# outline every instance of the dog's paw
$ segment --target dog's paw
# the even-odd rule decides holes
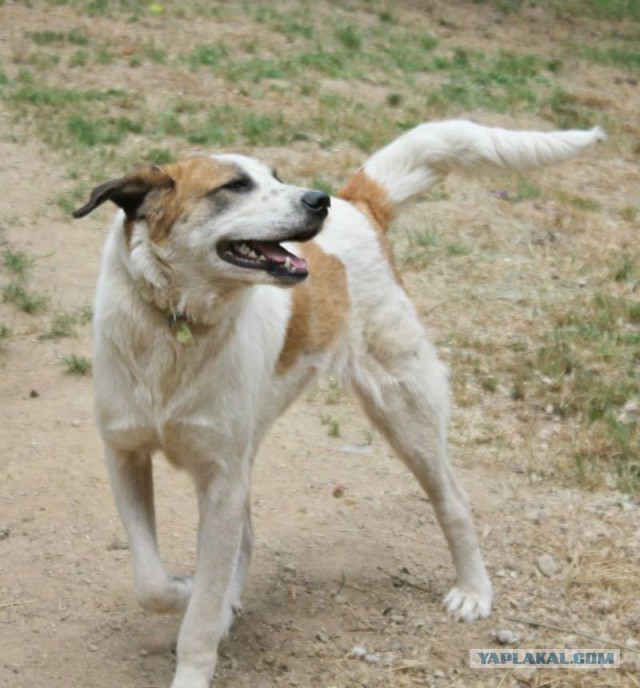
[[[491,587],[473,589],[469,587],[462,586],[460,587],[456,586],[451,589],[444,599],[443,604],[449,614],[457,620],[467,622],[471,622],[479,618],[484,618],[490,615],[492,603],[492,594]]]
[[[186,608],[190,598],[193,588],[193,577],[189,576],[177,576],[170,577],[160,586],[147,586],[143,589],[139,591],[139,601],[142,607],[147,611],[159,614],[178,614],[183,612]]]
[[[243,612],[243,607],[240,600],[236,600],[225,609],[222,617],[221,626],[223,630],[222,637],[227,637],[236,620]]]
[[[174,576],[172,579],[172,584],[174,599],[174,607],[176,612],[182,612],[186,609],[192,593],[193,592],[194,582],[193,576]]]
[[[191,667],[183,663],[179,663],[176,672],[171,688],[209,688],[210,684],[210,672],[200,667]],[[213,664],[215,664],[215,659],[213,659]]]

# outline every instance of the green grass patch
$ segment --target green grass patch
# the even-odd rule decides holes
[[[153,148],[148,151],[147,160],[151,163],[158,165],[163,165],[175,162],[176,159],[174,154],[169,149],[163,148]]]
[[[16,275],[21,277],[25,275],[27,270],[33,264],[33,259],[24,252],[7,248],[2,251],[2,257],[3,265]]]
[[[592,109],[584,106],[576,96],[561,89],[556,89],[543,104],[544,108],[549,110],[554,121],[559,127],[564,129],[577,128],[591,128],[602,119]]]
[[[523,0],[476,0],[476,2],[488,2],[504,14],[511,14],[519,12],[529,4],[549,9],[559,18],[575,21],[577,19],[591,18],[618,21],[628,19],[636,21],[640,20],[640,3],[636,0],[538,0],[528,3]]]
[[[131,119],[127,117],[114,117],[110,116],[91,118],[80,115],[71,115],[66,122],[66,132],[73,143],[86,147],[92,147],[103,144],[115,145],[120,143],[131,133],[140,134],[143,130],[143,125],[141,121]]]
[[[9,102],[37,106],[46,106],[54,108],[63,108],[81,103],[91,103],[97,101],[105,101],[112,98],[126,96],[128,92],[117,88],[103,89],[68,89],[44,85],[37,85],[31,82],[31,79],[27,79],[27,83],[13,91],[8,96]]]
[[[336,438],[340,436],[340,425],[339,421],[334,418],[330,415],[322,414],[321,417],[321,424],[327,427],[327,434],[332,437],[336,437]]]
[[[629,255],[623,255],[617,267],[616,265],[613,271],[613,277],[616,282],[628,282],[632,281],[637,273],[640,273],[640,269],[638,269],[638,259]]]
[[[291,141],[291,131],[282,115],[261,115],[230,106],[214,106],[209,108],[204,117],[190,120],[187,124],[177,126],[176,131],[182,134],[189,143],[203,146],[256,145],[282,145]]]
[[[77,50],[69,59],[67,65],[72,68],[77,67],[84,67],[88,64],[90,59],[90,55],[88,51],[84,50]]]
[[[83,28],[74,28],[66,32],[59,31],[46,30],[34,32],[27,32],[27,36],[35,43],[40,46],[47,46],[57,44],[66,44],[80,46],[88,45],[89,41],[88,36]]]
[[[321,191],[331,196],[335,194],[332,184],[325,179],[324,177],[320,176],[314,176],[309,183],[309,187],[315,190]]]
[[[567,193],[563,191],[559,191],[557,194],[558,201],[564,204],[569,205],[577,209],[592,212],[598,211],[601,207],[599,202],[595,200]]]
[[[569,19],[575,19],[575,17],[588,17],[618,21],[626,19],[640,21],[640,3],[636,0],[544,0],[544,4],[552,8],[559,16]]]
[[[88,16],[106,16],[104,17],[127,15],[129,21],[137,21],[143,13],[150,11],[151,5],[147,5],[136,0],[84,0],[79,4],[79,8],[83,9]],[[64,2],[64,0],[55,0],[59,2]]]
[[[3,290],[3,301],[12,304],[20,310],[28,314],[35,314],[45,310],[49,301],[48,297],[35,292],[29,291],[21,279],[18,278],[6,284]]]
[[[591,62],[596,64],[613,66],[622,68],[633,71],[640,70],[640,48],[629,48],[620,46],[616,47],[605,47],[593,45],[582,45],[575,49],[578,55]]]
[[[24,313],[33,314],[44,311],[48,304],[48,297],[29,290],[27,286],[28,269],[32,266],[34,259],[22,251],[7,248],[2,251],[2,266],[13,274],[14,278],[4,285],[2,292],[2,298],[3,302],[12,304]]]
[[[440,238],[439,234],[436,230],[429,228],[421,230],[414,230],[406,232],[403,236],[398,236],[395,240],[399,244],[396,254],[400,256],[402,263],[409,267],[418,268],[423,267],[434,258],[438,251],[440,243]]]
[[[73,212],[78,206],[77,200],[80,200],[76,198],[75,194],[71,193],[62,193],[56,195],[55,200],[56,203],[62,212],[66,216],[70,216]]]
[[[168,54],[166,50],[160,46],[159,46],[153,41],[143,44],[140,52],[143,58],[157,64],[165,64],[168,60]]]
[[[448,243],[445,248],[448,255],[453,256],[464,256],[468,255],[472,253],[472,248],[466,244],[458,243]]]
[[[362,44],[362,37],[358,29],[357,29],[352,25],[348,24],[337,28],[335,32],[335,36],[342,45],[349,50],[357,50],[361,48]]]
[[[214,69],[217,74],[233,82],[249,82],[258,83],[266,79],[292,79],[306,78],[310,72],[335,78],[364,78],[370,75],[372,67],[384,73],[402,77],[407,74],[435,69],[430,53],[438,44],[438,40],[432,36],[399,30],[392,32],[376,29],[357,29],[352,25],[337,26],[330,39],[305,42],[298,50],[285,54],[252,54],[253,50],[244,50],[245,54],[240,54],[222,42],[194,46],[190,53],[181,57],[194,71],[204,67]]]
[[[52,320],[49,330],[40,336],[40,339],[47,340],[58,340],[64,338],[75,337],[77,334],[76,327],[91,322],[93,316],[91,306],[84,306],[72,312],[63,312],[56,314]]]
[[[558,71],[560,64],[555,60],[542,59],[536,55],[499,50],[497,54],[487,56],[481,52],[456,49],[450,57],[435,57],[433,64],[435,68],[449,75],[437,90],[430,94],[427,99],[428,105],[444,112],[453,106],[468,109],[484,108],[499,112],[503,112],[524,109],[533,109],[543,101],[552,84],[550,75]]]
[[[63,359],[65,367],[65,372],[70,375],[83,376],[89,375],[91,373],[92,365],[91,360],[87,357],[71,354]]]
[[[541,188],[524,177],[520,177],[518,180],[516,192],[508,195],[508,200],[515,203],[535,200],[539,198],[542,194]]]
[[[25,71],[0,92],[0,96],[14,112],[16,122],[26,120],[44,142],[54,149],[69,152],[79,149],[120,144],[130,133],[141,134],[144,125],[137,115],[143,104],[138,97],[116,88],[102,89],[84,89],[64,88],[36,82],[31,71]],[[119,110],[125,111],[127,116],[114,114]]]
[[[222,42],[208,45],[195,45],[190,54],[183,58],[189,66],[195,71],[202,67],[211,67],[216,68],[221,66],[226,63],[229,58],[230,51],[225,44]]]

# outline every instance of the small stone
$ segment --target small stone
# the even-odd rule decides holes
[[[444,679],[446,676],[444,672],[440,670],[437,670],[433,672],[433,677],[437,679]]]
[[[510,630],[506,629],[501,629],[496,632],[492,632],[492,636],[502,645],[509,645],[514,644],[519,641],[519,636]]]
[[[149,653],[147,649],[141,649],[139,652],[139,656],[144,657],[148,656]]]
[[[539,571],[546,577],[551,578],[557,574],[559,570],[559,566],[555,559],[549,554],[545,553],[538,558],[536,563]]]
[[[623,411],[628,414],[637,414],[640,409],[640,405],[638,401],[634,400],[629,400],[631,401],[626,402],[623,408]]]
[[[401,615],[391,615],[390,617],[391,621],[397,624],[403,624],[405,621],[405,617]]]
[[[370,664],[376,664],[380,663],[380,657],[374,654],[368,653],[364,656],[364,661]]]
[[[319,631],[315,636],[317,640],[323,643],[327,643],[328,642],[328,638],[325,632],[323,631]]]
[[[370,444],[355,444],[341,447],[340,451],[347,454],[357,454],[355,455],[364,454],[370,454],[372,451]]]
[[[34,389],[33,388],[30,392],[30,398],[37,398],[39,397],[39,393]]]
[[[536,509],[528,513],[529,519],[538,525],[547,518],[547,512],[542,508]]]
[[[74,419],[71,424],[72,424],[73,427],[79,427],[81,424],[81,420],[77,419]]]
[[[297,569],[290,565],[284,565],[281,570],[281,577],[285,582],[289,581],[290,582],[297,580]]]
[[[350,650],[349,656],[359,659],[363,659],[367,655],[367,651],[364,647],[360,646],[355,646]]]
[[[332,495],[336,498],[340,498],[344,496],[345,492],[346,489],[344,485],[340,483],[339,483],[334,486],[334,487],[332,491]]]
[[[10,536],[10,529],[7,527],[0,527],[0,541],[7,540]]]

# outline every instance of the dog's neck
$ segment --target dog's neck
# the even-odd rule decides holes
[[[200,283],[190,284],[184,279],[185,284],[181,284],[180,276],[169,271],[148,241],[134,235],[128,242],[123,230],[117,238],[118,261],[136,296],[162,316],[167,325],[167,329],[174,334],[177,340],[185,344],[192,343],[194,336],[217,326],[227,320],[229,311],[234,309],[249,290],[245,285],[239,284],[220,285],[215,291],[208,283],[205,290]]]

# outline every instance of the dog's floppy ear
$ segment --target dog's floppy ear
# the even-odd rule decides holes
[[[175,182],[167,172],[155,165],[150,165],[136,171],[128,176],[106,182],[95,188],[91,193],[89,201],[83,206],[72,212],[73,218],[82,218],[91,212],[100,205],[109,200],[124,210],[128,218],[133,219],[137,217],[138,211],[148,193],[154,189],[173,186]]]

